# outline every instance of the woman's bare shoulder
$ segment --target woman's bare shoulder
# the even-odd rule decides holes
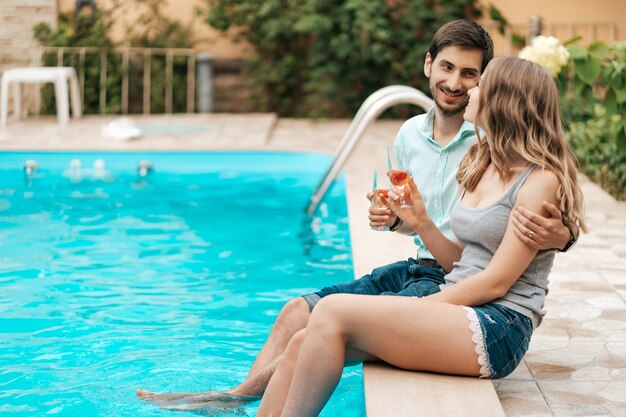
[[[556,194],[560,184],[558,177],[554,172],[538,167],[530,174],[524,185],[520,190],[518,195],[517,202],[524,205],[532,202],[555,201],[556,199]]]

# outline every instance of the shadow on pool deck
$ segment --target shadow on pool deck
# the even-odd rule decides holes
[[[617,201],[585,178],[582,182],[590,232],[581,236],[578,243],[567,253],[558,255],[550,279],[550,292],[546,301],[547,317],[534,336],[524,362],[511,376],[494,383],[507,416],[615,416],[626,417],[626,238],[626,203]],[[279,119],[273,114],[231,114],[148,116],[132,117],[146,132],[140,139],[129,142],[116,142],[100,137],[101,126],[114,117],[92,116],[72,121],[66,128],[58,127],[54,118],[29,119],[20,121],[10,120],[8,126],[0,129],[0,150],[276,150],[318,152],[332,154],[349,124],[350,120],[325,120]],[[371,126],[347,163],[349,212],[356,277],[368,272],[372,267],[413,256],[413,246],[410,239],[392,234],[370,231],[366,219],[368,202],[364,197],[371,184],[371,175],[374,169],[384,171],[386,163],[385,148],[390,146],[402,121],[378,121]]]

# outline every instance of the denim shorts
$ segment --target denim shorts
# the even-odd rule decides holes
[[[500,379],[510,374],[520,363],[529,346],[533,328],[531,319],[524,315],[500,304],[491,303],[480,306],[472,307],[465,307],[473,335],[472,339],[476,345],[476,352],[478,356],[478,361],[481,366],[481,378]]]
[[[445,272],[440,268],[430,268],[419,265],[415,259],[410,258],[406,261],[401,261],[374,269],[370,274],[365,275],[359,279],[323,288],[315,293],[303,296],[312,311],[317,302],[322,298],[331,294],[389,295],[413,297],[423,297],[440,291],[440,285],[445,283]]]

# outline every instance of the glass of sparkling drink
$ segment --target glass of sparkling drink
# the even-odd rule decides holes
[[[390,150],[387,147],[387,155],[388,169],[387,174],[393,186],[398,189],[401,193],[401,208],[408,208],[413,207],[407,203],[404,197],[404,187],[409,183],[410,174],[408,170],[396,169],[394,167],[391,160]]]
[[[410,173],[406,170],[392,169],[387,173],[390,180],[394,187],[398,189],[402,192],[400,201],[401,203],[401,208],[408,208],[412,206],[405,201],[404,195],[404,189],[408,182],[410,177]]]

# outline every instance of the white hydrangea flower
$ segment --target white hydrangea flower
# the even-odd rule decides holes
[[[518,57],[537,63],[547,69],[553,77],[557,76],[563,66],[569,63],[570,55],[566,48],[562,46],[557,38],[550,36],[536,36],[530,45],[523,48],[518,55]]]

